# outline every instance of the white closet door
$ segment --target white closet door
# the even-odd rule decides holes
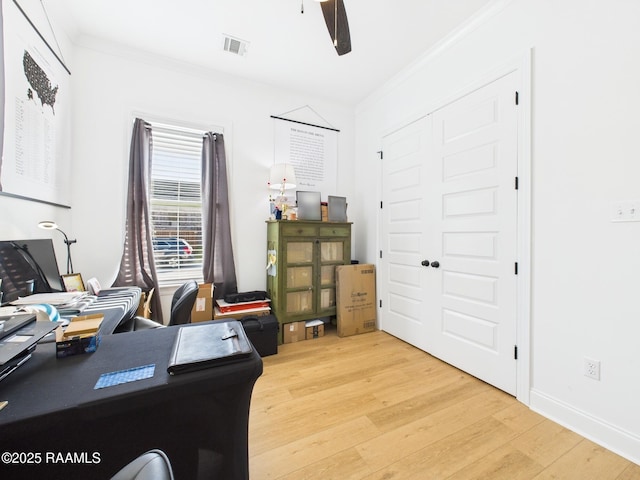
[[[425,194],[427,187],[425,159],[429,151],[430,119],[425,117],[383,138],[383,197],[381,251],[379,281],[384,282],[382,293],[381,323],[382,329],[424,350],[426,300],[425,293],[433,280],[424,274],[421,264],[425,243],[424,227],[427,223],[427,198]]]
[[[386,285],[381,316],[383,329],[461,369],[511,394],[516,394],[516,362],[514,356],[516,341],[516,278],[515,271],[517,239],[517,121],[515,101],[516,73],[501,78],[436,111],[425,119],[407,126],[384,139],[383,216],[383,247],[381,263],[382,280]]]

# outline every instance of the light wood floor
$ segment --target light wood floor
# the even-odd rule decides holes
[[[264,372],[255,385],[252,399],[249,440],[251,480],[282,479],[320,479],[325,480],[388,479],[465,479],[512,480],[535,479],[623,480],[640,479],[640,467],[533,412],[510,396],[438,360],[383,332],[338,338],[333,330],[323,338],[279,346],[279,354],[264,358]]]

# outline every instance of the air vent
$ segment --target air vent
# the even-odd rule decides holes
[[[249,42],[233,37],[224,34],[224,42],[223,49],[228,52],[241,56],[245,56],[247,53]]]

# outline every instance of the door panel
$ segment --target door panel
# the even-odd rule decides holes
[[[516,74],[510,74],[481,88],[384,138],[382,239],[383,253],[381,267],[388,297],[388,306],[382,305],[383,329],[472,374],[512,394],[516,391],[516,366],[513,354],[516,336],[516,277],[513,270],[517,252],[517,192],[514,187],[517,170],[517,115],[513,99],[516,88]],[[422,260],[429,260],[429,266],[420,265]]]
[[[437,234],[434,243],[441,266],[437,271],[429,272],[438,276],[441,289],[431,303],[434,324],[428,339],[428,350],[440,358],[514,395],[516,388],[516,365],[513,353],[516,340],[516,280],[514,265],[517,259],[517,192],[514,185],[517,174],[517,120],[514,93],[516,89],[515,74],[510,74],[480,89],[433,113],[433,140],[429,164],[430,178],[438,178],[430,186],[430,200],[441,207],[440,214],[429,219],[429,226]]]
[[[467,315],[457,311],[443,309],[443,334],[451,336],[457,340],[467,342],[476,347],[484,348],[495,351],[497,340],[497,329],[495,323],[487,321],[483,318]]]
[[[425,169],[424,160],[428,150],[428,119],[424,118],[405,127],[399,131],[384,138],[383,142],[384,156],[383,167],[384,191],[382,260],[380,264],[379,278],[385,285],[382,301],[381,323],[383,329],[419,347],[424,348],[422,341],[424,337],[424,292],[427,287],[420,263],[423,259],[424,245],[423,231],[426,213],[425,182],[424,173]]]

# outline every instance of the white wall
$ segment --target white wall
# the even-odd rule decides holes
[[[356,170],[362,177],[361,185],[379,185],[356,192],[365,211],[356,240],[364,249],[367,261],[375,262],[380,177],[377,169],[370,169],[383,135],[439,105],[444,100],[485,77],[490,72],[531,50],[532,56],[531,154],[532,158],[532,214],[531,407],[632,460],[640,463],[640,416],[637,412],[640,396],[638,345],[640,337],[640,252],[640,223],[611,223],[611,202],[640,199],[640,146],[638,142],[640,97],[640,2],[631,0],[595,1],[574,0],[554,1],[515,0],[495,3],[500,8],[479,25],[475,24],[441,51],[434,51],[361,104],[356,111]],[[582,374],[584,356],[602,361],[602,381],[593,381]]]
[[[232,230],[238,285],[241,291],[265,289],[265,264],[268,171],[273,161],[273,121],[270,117],[308,104],[341,131],[338,137],[338,191],[352,199],[353,164],[346,160],[354,157],[354,110],[324,100],[181,65],[133,55],[119,51],[104,53],[93,48],[76,48],[73,135],[74,176],[78,179],[74,193],[72,215],[78,238],[77,253],[74,262],[79,270],[96,276],[106,284],[112,281],[118,266],[122,246],[129,146],[133,115],[148,115],[199,125],[224,125],[229,174]],[[307,121],[318,122],[318,117]]]
[[[37,227],[38,222],[44,220],[55,220],[64,231],[73,239],[73,228],[70,210],[44,203],[20,199],[2,195],[0,199],[0,240],[43,238],[52,238],[58,261],[62,273],[66,273],[66,247],[63,241],[63,236],[59,232],[44,230]],[[26,13],[39,28],[49,44],[58,52],[56,42],[50,35],[43,10],[38,3],[29,2],[22,5]],[[60,35],[57,40],[64,54],[64,61],[73,63],[73,52],[70,43],[64,35]],[[4,79],[3,72],[4,64],[0,68],[0,86],[4,97]],[[1,124],[4,125],[4,105],[0,101],[0,110],[2,114]],[[76,250],[72,246],[72,254]],[[11,134],[7,131],[9,140]],[[0,54],[0,60],[4,56]],[[10,7],[15,8],[11,3]],[[2,0],[3,4],[7,0]]]
[[[353,163],[349,160],[354,157],[354,109],[330,101],[228,76],[127,51],[85,39],[86,47],[73,47],[72,78],[74,93],[71,140],[74,185],[71,210],[1,197],[0,237],[9,238],[55,237],[56,232],[50,233],[36,228],[37,221],[44,219],[56,220],[70,237],[79,240],[73,247],[74,267],[86,278],[94,276],[106,287],[114,280],[122,249],[130,138],[133,117],[145,115],[202,126],[224,125],[229,175],[230,202],[232,207],[232,233],[239,290],[265,289],[266,220],[268,216],[268,171],[273,161],[273,121],[270,117],[308,105],[339,130],[337,194],[348,196],[351,205],[357,203],[353,196]],[[294,113],[296,119],[314,123],[323,123],[312,111],[304,109]],[[58,262],[63,266],[64,256]]]

